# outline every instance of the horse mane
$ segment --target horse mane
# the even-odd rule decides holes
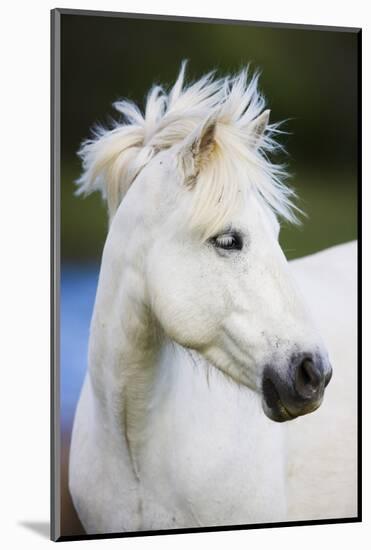
[[[160,85],[154,85],[148,94],[144,113],[132,102],[126,99],[115,102],[114,107],[121,115],[121,119],[113,123],[113,128],[98,126],[94,129],[92,138],[83,142],[78,154],[82,160],[83,172],[77,182],[78,188],[77,193],[86,195],[99,190],[108,203],[109,218],[111,219],[137,175],[159,152],[182,142],[198,127],[211,117],[215,120],[217,151],[202,184],[195,186],[196,207],[192,217],[194,225],[202,225],[209,235],[220,225],[240,199],[240,181],[244,181],[273,212],[289,222],[297,222],[293,200],[295,193],[285,184],[286,170],[282,165],[274,164],[267,156],[277,149],[283,149],[276,140],[276,135],[281,133],[278,123],[268,125],[256,144],[256,136],[250,131],[254,121],[265,109],[265,100],[258,90],[258,73],[248,80],[248,68],[233,76],[215,78],[215,72],[208,73],[187,87],[184,83],[186,62],[183,62],[176,82],[168,92]]]

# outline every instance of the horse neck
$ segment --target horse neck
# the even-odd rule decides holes
[[[138,456],[143,438],[148,406],[155,377],[157,360],[162,344],[161,332],[146,303],[144,282],[141,273],[140,259],[133,261],[128,258],[121,258],[118,264],[114,239],[108,238],[104,251],[90,333],[89,348],[89,371],[95,403],[101,423],[117,441],[126,443],[134,471],[138,478]]]

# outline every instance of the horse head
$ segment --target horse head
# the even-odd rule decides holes
[[[145,306],[162,334],[183,347],[194,350],[236,383],[247,386],[261,395],[264,412],[274,421],[285,421],[313,411],[322,403],[325,387],[331,378],[331,368],[323,342],[291,277],[287,261],[279,243],[279,219],[296,220],[293,192],[284,184],[285,171],[267,157],[277,146],[275,135],[279,132],[278,125],[269,123],[269,113],[257,88],[257,76],[248,81],[246,70],[236,76],[217,80],[211,73],[189,86],[184,86],[184,64],[180,74],[169,94],[158,86],[150,91],[144,115],[129,101],[121,101],[115,106],[127,119],[110,130],[98,130],[93,139],[84,143],[80,152],[85,170],[79,182],[81,192],[101,191],[107,200],[110,218],[110,233],[114,234],[117,260],[133,264],[132,291]]]

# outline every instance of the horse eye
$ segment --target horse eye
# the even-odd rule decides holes
[[[243,245],[241,236],[237,233],[233,232],[234,233],[228,233],[222,234],[217,236],[212,239],[212,243],[215,247],[226,250],[241,250]]]

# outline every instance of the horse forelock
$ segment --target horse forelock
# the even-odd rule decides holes
[[[268,125],[257,146],[252,142],[253,138],[249,129],[255,120],[265,109],[265,100],[258,90],[258,73],[248,79],[248,68],[235,75],[216,79],[214,71],[185,86],[185,62],[183,62],[176,82],[169,91],[159,85],[154,85],[148,94],[143,113],[135,103],[125,99],[113,104],[122,117],[109,129],[97,127],[92,138],[83,143],[79,152],[83,165],[83,172],[78,181],[78,193],[88,194],[99,189],[107,202],[111,218],[137,175],[153,158],[157,153],[182,142],[207,118],[214,117],[216,124],[217,156],[203,176],[203,185],[196,186],[195,193],[199,195],[195,202],[198,206],[192,216],[194,225],[202,225],[207,234],[223,223],[238,202],[241,182],[243,178],[274,212],[290,222],[297,221],[293,201],[294,192],[284,184],[286,174],[284,167],[271,162],[267,155],[281,147],[276,140],[276,135],[281,133],[278,123]]]

